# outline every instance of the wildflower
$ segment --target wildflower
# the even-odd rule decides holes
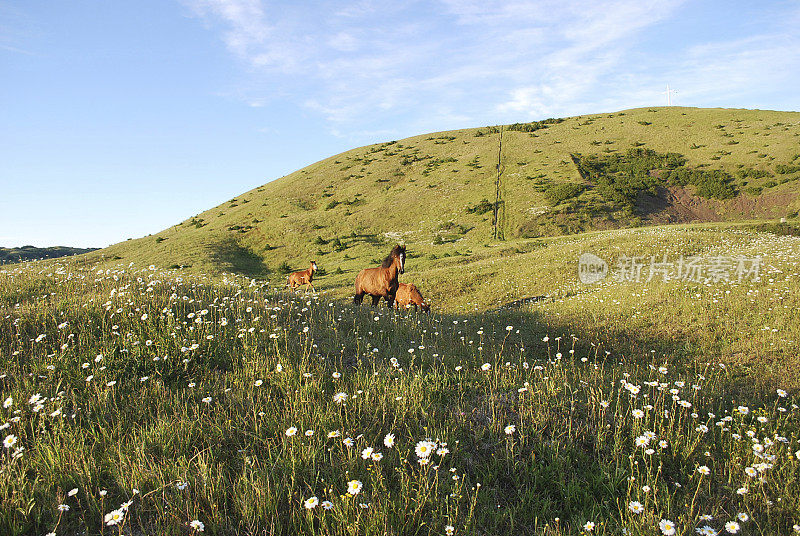
[[[319,504],[319,500],[317,496],[313,496],[305,500],[304,505],[305,508],[310,510],[314,508]]]
[[[292,426],[287,429],[285,433],[287,435],[285,436],[291,437],[296,435],[298,431],[298,430],[296,427]]]
[[[75,496],[78,492],[78,488],[74,488],[68,492],[68,496],[71,497]]]
[[[607,400],[603,400],[600,402],[600,406],[605,409],[609,407],[609,403]]]
[[[593,531],[595,527],[595,523],[591,521],[587,521],[583,528],[586,532],[591,532]]]
[[[279,373],[283,371],[283,368],[281,364],[279,362],[276,366],[275,371]]]
[[[326,510],[331,510],[333,507],[333,503],[327,500],[321,503],[322,508]]]
[[[348,396],[347,394],[343,392],[338,392],[340,393],[336,393],[333,397],[333,401],[339,404],[343,403],[347,400]]]
[[[634,441],[635,446],[639,447],[643,447],[648,445],[649,443],[649,439],[645,436],[641,435],[643,436],[636,437]]]
[[[254,384],[257,388],[263,384],[263,380],[259,379],[254,382]]]
[[[446,536],[453,536],[455,532],[455,528],[451,525],[446,525],[445,528],[445,532]]]
[[[481,366],[481,370],[485,371],[489,371],[491,369],[491,365],[489,363],[485,363]]]
[[[313,430],[310,429],[305,431],[305,436],[310,437],[312,437],[314,434],[314,430]]]
[[[736,411],[742,415],[746,415],[749,414],[749,408],[746,406],[738,406],[736,410]]]
[[[745,471],[746,475],[750,477],[756,477],[758,473],[756,469],[752,467],[746,467],[744,471]]]
[[[710,470],[707,466],[703,465],[697,468],[697,472],[698,472],[703,475],[707,475],[710,474]]]
[[[510,435],[512,435],[516,430],[516,426],[513,424],[509,424],[511,425],[506,426],[504,430],[505,434]]]
[[[643,418],[645,414],[643,410],[637,408],[632,411],[632,416],[637,419],[639,419]]]
[[[378,461],[382,460],[383,456],[382,454],[378,452],[374,452],[371,456],[372,460],[377,462]]]
[[[395,438],[394,434],[390,433],[387,433],[384,438],[383,442],[386,447],[388,448],[392,448],[394,446],[395,442]]]
[[[749,491],[750,490],[746,487],[742,487],[738,488],[736,493],[741,496],[746,495]]]
[[[358,480],[352,480],[348,482],[348,488],[347,493],[353,496],[359,494],[363,486],[362,482]]]
[[[367,447],[362,450],[362,451],[361,455],[362,459],[369,459],[374,451],[374,447]]]
[[[631,501],[629,504],[629,510],[635,514],[640,514],[644,511],[644,507],[640,502],[636,501]]]
[[[661,519],[659,523],[659,528],[664,536],[673,536],[676,532],[676,527],[674,523],[670,520],[665,519]]]
[[[341,373],[337,372],[333,372],[332,375],[333,379],[339,379],[341,377]]]
[[[180,481],[182,482],[177,482],[176,485],[177,489],[181,490],[181,491],[188,487],[188,483],[186,482],[184,482]]]
[[[343,440],[343,444],[348,447],[352,447],[354,444],[354,442],[352,438],[348,437]]]
[[[64,512],[69,511],[70,509],[69,505],[65,504],[59,504],[57,508],[58,508],[59,511]]]
[[[744,512],[741,512],[737,514],[737,518],[742,522],[746,522],[749,520],[749,516],[748,514]]]
[[[730,521],[725,524],[725,530],[730,533],[734,534],[738,533],[740,529],[740,525],[736,522],[734,521]]]
[[[3,408],[8,408],[13,405],[13,399],[10,395],[8,398],[6,398],[3,404]]]
[[[428,458],[435,447],[434,443],[430,441],[420,441],[416,444],[415,449],[416,455],[420,458]]]
[[[204,527],[205,529],[204,523],[198,520],[194,520],[189,523],[189,526],[193,529],[198,532],[204,532]]]
[[[121,509],[117,509],[112,511],[105,515],[104,520],[107,526],[111,526],[119,524],[124,518],[124,513]]]
[[[203,402],[207,404],[210,404],[212,400],[212,397],[208,396],[202,399],[202,403]]]
[[[711,527],[709,525],[705,525],[705,526],[697,528],[696,532],[702,536],[717,536],[718,533]]]
[[[787,392],[785,390],[781,389],[777,389],[777,395],[780,397],[784,398],[787,396]]]
[[[10,434],[5,437],[3,444],[4,448],[9,449],[13,447],[16,443],[18,439],[16,435],[12,434]]]
[[[341,434],[339,430],[333,430],[335,431],[328,432],[327,437],[330,438],[336,438],[340,437]]]

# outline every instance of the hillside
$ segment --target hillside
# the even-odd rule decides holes
[[[728,221],[796,216],[800,207],[798,183],[800,176],[800,113],[751,110],[660,107],[496,127],[486,127],[430,134],[358,148],[326,159],[250,191],[157,234],[111,246],[103,251],[107,259],[172,267],[185,267],[191,272],[236,272],[260,278],[281,278],[287,269],[301,269],[314,257],[322,269],[321,288],[349,285],[354,272],[386,254],[388,244],[401,240],[409,245],[410,257],[417,270],[436,269],[448,265],[447,257],[493,256],[500,249],[525,250],[543,237],[653,224]]]
[[[0,264],[14,263],[24,261],[59,258],[65,256],[77,255],[91,252],[97,250],[97,248],[78,248],[59,246],[42,248],[38,248],[33,246],[23,246],[16,248],[10,248],[0,247]]]

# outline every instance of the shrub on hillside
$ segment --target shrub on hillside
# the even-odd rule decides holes
[[[585,189],[584,185],[573,183],[562,183],[551,186],[543,192],[548,203],[553,206],[556,206],[572,198],[579,196]]]
[[[473,213],[481,215],[489,212],[493,211],[494,205],[485,198],[473,207],[469,207],[465,210],[469,213]]]

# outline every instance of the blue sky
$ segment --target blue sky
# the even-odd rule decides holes
[[[102,246],[161,230],[250,189],[326,157],[357,146],[429,132],[665,104],[664,85],[677,89],[673,105],[800,110],[800,4],[795,1],[587,1],[461,0],[328,2],[247,0],[0,1],[0,246],[39,245]]]

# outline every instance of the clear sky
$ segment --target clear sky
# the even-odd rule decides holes
[[[666,104],[665,84],[677,90],[672,103],[685,106],[800,110],[800,3],[795,1],[501,0],[353,1],[185,0],[89,1],[0,0],[0,246],[102,246],[159,231],[263,183],[352,147],[429,132]]]

